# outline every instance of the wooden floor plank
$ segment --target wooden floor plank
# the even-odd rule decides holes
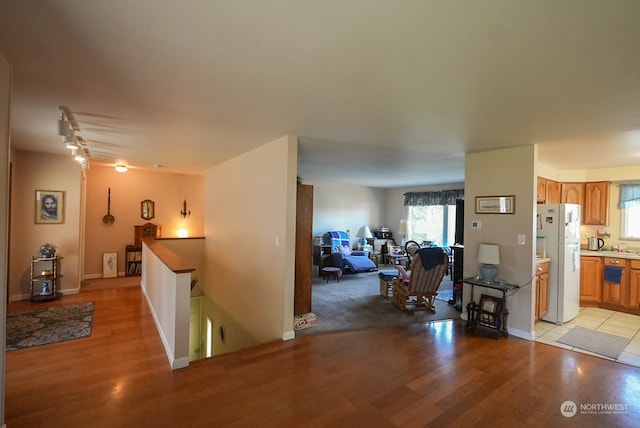
[[[9,312],[37,307],[92,301],[96,303],[92,336],[86,338],[6,353],[6,422],[8,427],[58,426],[127,427],[149,426],[162,427],[304,427],[535,426],[633,426],[640,417],[640,369],[542,344],[509,337],[498,340],[468,333],[460,321],[304,336],[291,341],[273,343],[191,364],[189,368],[171,371],[160,339],[139,287],[89,290],[48,303],[15,302],[7,306]],[[561,415],[560,405],[568,400],[580,403],[621,404],[628,407],[618,414],[576,414],[572,419]]]

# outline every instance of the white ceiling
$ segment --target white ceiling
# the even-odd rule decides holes
[[[166,171],[201,174],[206,168],[286,134],[298,134],[300,141],[299,175],[308,180],[328,180],[383,187],[446,183],[464,181],[464,153],[538,143],[541,162],[563,170],[640,165],[640,1],[572,0],[365,1],[303,0],[202,1],[154,0],[107,1],[89,0],[0,0],[0,49],[14,66],[14,89],[12,95],[12,145],[22,150],[67,153],[57,134],[58,105],[70,108],[88,144],[93,163],[127,163],[136,169],[163,165]]]

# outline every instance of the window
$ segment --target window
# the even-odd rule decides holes
[[[636,183],[624,183],[620,185],[620,201],[619,205],[621,212],[621,238],[628,239],[640,239],[640,216],[640,184]]]
[[[640,239],[640,204],[635,206],[621,209],[621,238],[630,239]]]
[[[408,237],[409,240],[413,240],[419,243],[423,241],[429,241],[438,246],[449,246],[454,243],[455,231],[456,205],[450,205],[446,206],[438,205],[431,205],[427,206],[410,206],[408,215],[410,227]]]

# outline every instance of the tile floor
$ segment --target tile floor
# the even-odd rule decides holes
[[[616,361],[640,368],[640,316],[623,313],[600,308],[581,308],[577,317],[569,322],[559,326],[559,325],[542,321],[535,324],[535,341],[584,353],[611,360],[611,358],[592,353],[557,342],[555,341],[576,325],[630,338],[630,342]]]

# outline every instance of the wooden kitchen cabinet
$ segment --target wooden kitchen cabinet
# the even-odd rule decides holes
[[[537,177],[537,203],[546,203],[546,179],[542,177]]]
[[[535,321],[539,321],[544,316],[548,313],[548,306],[549,272],[549,262],[544,262],[542,263],[538,263],[536,267],[536,278],[535,276],[536,291]]]
[[[580,273],[580,302],[582,306],[597,306],[602,300],[603,263],[602,261],[602,257],[595,257],[581,256]]]
[[[630,260],[629,280],[628,307],[636,310],[640,310],[640,260]]]
[[[621,306],[628,306],[627,300],[628,280],[627,260],[622,258],[604,257],[604,268],[609,267],[608,266],[622,269],[622,274],[619,283],[611,282],[606,280],[606,277],[603,273],[603,303],[611,304]]]
[[[583,224],[590,225],[607,225],[609,221],[609,182],[588,182],[584,184]]]
[[[584,191],[584,183],[574,182],[576,183],[561,183],[561,203],[567,203],[583,205]]]
[[[560,183],[556,181],[544,178],[545,177],[537,177],[537,203],[547,203],[549,204],[560,203],[561,201]]]
[[[546,199],[545,203],[552,204],[561,203],[561,186],[559,182],[552,180],[546,179]]]

